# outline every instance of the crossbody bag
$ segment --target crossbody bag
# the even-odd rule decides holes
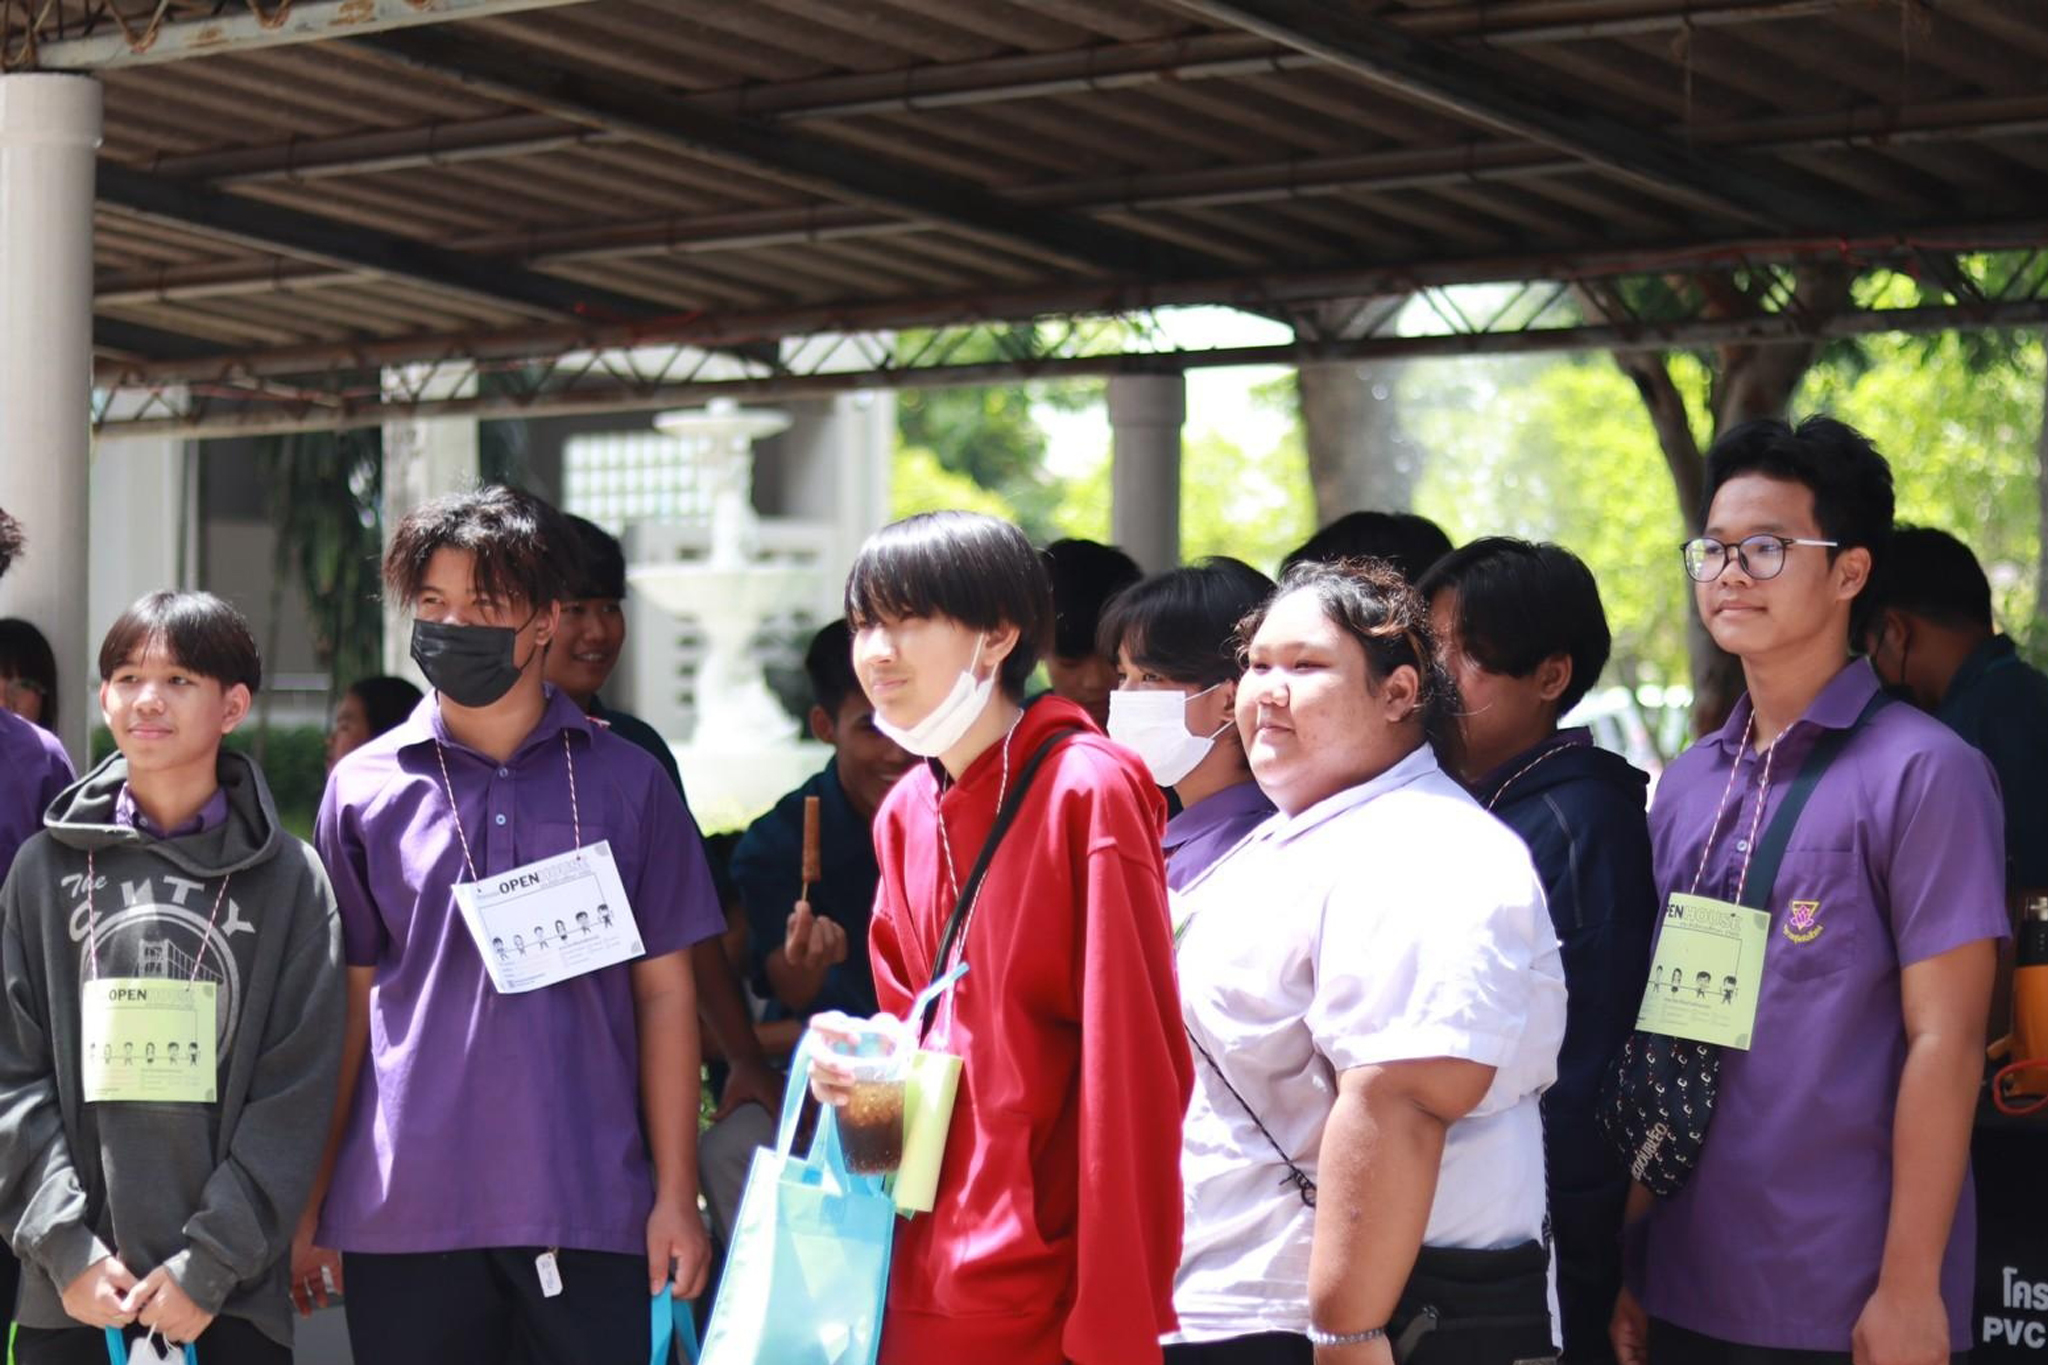
[[[1714,1112],[1722,1050],[1720,1045],[1636,1029],[1623,1044],[1595,1115],[1601,1130],[1635,1179],[1657,1196],[1667,1198],[1679,1192],[1699,1165]],[[1814,745],[1754,852],[1738,904],[1768,912],[1785,852],[1803,810],[1826,771],[1863,726],[1889,700],[1882,692],[1875,694],[1847,728],[1827,731]]]

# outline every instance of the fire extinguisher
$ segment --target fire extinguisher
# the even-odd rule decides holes
[[[2012,1032],[1988,1047],[1990,1060],[2012,1059],[1996,1073],[1992,1083],[1994,1104],[2008,1115],[2029,1115],[2048,1107],[2048,894],[2028,894],[2023,903],[2012,981]]]

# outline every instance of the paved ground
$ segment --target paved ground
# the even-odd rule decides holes
[[[295,1349],[297,1365],[352,1365],[343,1311],[338,1307],[315,1311],[311,1319],[298,1319]]]

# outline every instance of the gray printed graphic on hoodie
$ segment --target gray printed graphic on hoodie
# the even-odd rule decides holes
[[[45,815],[45,829],[22,847],[0,897],[0,1231],[24,1263],[18,1321],[40,1329],[75,1326],[62,1309],[61,1290],[97,1260],[114,1253],[139,1279],[160,1265],[202,1309],[246,1319],[281,1345],[292,1341],[292,1316],[287,1294],[290,1242],[319,1163],[335,1098],[346,1001],[339,920],[326,874],[311,848],[283,832],[261,771],[240,754],[222,753],[217,771],[230,808],[221,826],[160,841],[118,823],[113,812],[128,771],[118,752],[58,796]],[[218,983],[218,1103],[83,1102],[80,1070],[80,985],[93,976],[85,886],[87,850],[93,854],[99,976],[199,977]],[[207,922],[223,877],[230,878],[216,921]]]

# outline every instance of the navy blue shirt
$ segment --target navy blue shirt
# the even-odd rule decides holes
[[[613,733],[649,753],[662,767],[680,794],[686,795],[677,762],[670,746],[652,726],[634,715],[607,707],[600,698],[594,698],[589,713],[595,719],[602,721]]]
[[[848,958],[828,970],[822,989],[802,1014],[836,1009],[861,1017],[878,1011],[868,951],[868,932],[879,876],[870,822],[853,809],[838,778],[835,759],[751,825],[733,853],[730,872],[747,912],[757,992],[772,999],[766,980],[766,959],[785,942],[787,921],[802,890],[802,846],[805,797],[820,797],[820,846],[823,880],[809,891],[812,911],[838,921],[848,937]]]
[[[1549,1192],[1565,1359],[1583,1365],[1601,1365],[1614,1359],[1605,1331],[1621,1282],[1619,1239],[1628,1188],[1628,1174],[1597,1130],[1595,1110],[1616,1053],[1633,1028],[1647,978],[1658,907],[1646,810],[1648,777],[1617,755],[1593,746],[1588,730],[1567,729],[1502,765],[1472,786],[1472,793],[1525,841],[1544,886],[1546,901],[1560,944],[1568,994],[1567,1019],[1555,1083],[1542,1097]]]
[[[2048,888],[2048,676],[2019,659],[2012,639],[1997,635],[1976,649],[1954,675],[1935,716],[1988,758],[1998,778],[2005,816],[2008,888]]]

